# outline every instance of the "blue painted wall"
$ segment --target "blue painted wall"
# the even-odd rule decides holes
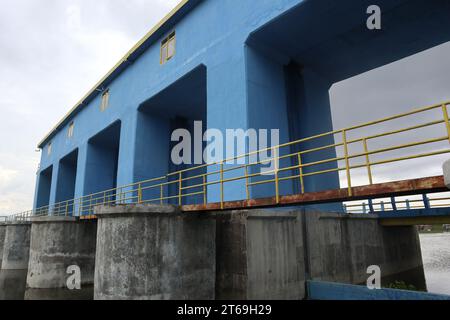
[[[62,126],[43,146],[41,169],[53,168],[51,178],[46,174],[38,174],[35,208],[45,204],[48,197],[50,205],[67,196],[63,186],[66,182],[73,186],[73,176],[68,175],[61,160],[78,148],[76,177],[73,192],[75,198],[116,185],[123,185],[166,174],[170,167],[169,162],[171,119],[180,115],[190,120],[204,120],[207,128],[225,129],[248,128],[280,129],[282,143],[294,137],[304,137],[330,130],[332,126],[328,90],[334,82],[449,40],[445,10],[448,6],[445,1],[436,1],[431,5],[425,1],[378,1],[390,12],[389,28],[396,32],[385,34],[367,33],[365,26],[365,1],[354,7],[354,1],[342,1],[338,7],[334,1],[268,0],[203,0],[173,26],[165,26],[159,39],[145,50],[108,84],[110,92],[109,108],[102,113],[100,109],[101,99],[100,93],[85,104],[73,119],[75,125],[73,138],[67,136],[68,125]],[[176,33],[176,55],[164,65],[160,65],[160,41],[174,29]],[[337,174],[307,178],[307,191],[313,191],[338,187]],[[225,189],[225,200],[245,199],[244,182],[229,183]],[[120,131],[115,129],[110,147],[102,148],[102,143],[91,139],[120,120]],[[404,15],[404,10],[415,12],[426,24],[425,28],[414,22],[395,18]],[[297,80],[289,76],[286,67],[294,61],[301,71]],[[213,186],[208,189],[208,201],[220,200],[219,187]],[[281,193],[289,193],[298,190],[296,183],[283,183]],[[270,194],[270,186],[260,189],[252,188],[252,197]],[[310,156],[311,160],[334,156],[334,150]],[[406,36],[410,38],[413,33],[416,41],[394,41]],[[47,156],[46,143],[52,141],[52,153]],[[343,35],[349,36],[351,41],[341,41]],[[72,187],[67,187],[67,194],[72,194]],[[322,167],[335,167],[335,162]],[[330,137],[325,143],[334,143]],[[383,49],[385,45],[390,45],[389,50]],[[305,144],[302,148],[314,146]]]

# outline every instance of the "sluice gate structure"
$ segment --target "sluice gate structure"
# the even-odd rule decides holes
[[[333,84],[413,55],[450,41],[449,1],[401,0],[378,0],[383,16],[383,30],[369,30],[366,23],[370,1],[244,0],[238,10],[234,2],[225,0],[184,0],[119,61],[38,144],[42,152],[33,210],[7,217],[0,227],[3,246],[2,269],[20,268],[26,272],[27,298],[32,299],[42,290],[67,289],[67,267],[77,266],[81,273],[81,287],[90,289],[95,299],[306,299],[309,291],[322,298],[325,283],[365,284],[368,266],[380,266],[384,285],[400,280],[426,291],[417,223],[448,223],[450,216],[448,156],[450,139],[449,102],[432,101],[430,105],[341,129],[333,127],[329,90]],[[234,129],[279,130],[281,143],[252,150],[245,144],[245,153],[216,161],[205,159],[201,165],[173,163],[171,133],[178,128],[195,135],[196,123],[201,123],[201,131]]]

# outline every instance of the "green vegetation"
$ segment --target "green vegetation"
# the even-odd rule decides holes
[[[391,289],[395,289],[413,291],[419,291],[415,286],[411,285],[408,284],[403,281],[396,281],[393,283],[389,284],[387,288]]]

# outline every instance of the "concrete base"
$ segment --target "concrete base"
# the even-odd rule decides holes
[[[67,280],[70,275],[67,272],[67,268],[73,265],[79,267],[81,272],[81,286],[92,286],[94,281],[95,250],[97,225],[96,221],[80,221],[76,218],[68,217],[43,217],[41,218],[34,218],[32,222],[29,265],[27,279],[27,288],[32,289],[59,289],[67,288]]]
[[[3,253],[4,243],[6,231],[6,224],[2,223],[0,223],[0,268],[1,268],[3,257]]]
[[[13,223],[7,223],[4,242],[3,251],[3,256],[1,270],[25,270],[28,268],[30,239],[31,223],[29,222],[17,222]]]
[[[308,210],[296,210],[288,213],[274,210],[217,212],[217,268],[216,299],[305,299],[305,279],[331,281],[353,284],[361,284],[366,282],[368,277],[367,268],[372,265],[380,265],[382,272],[382,283],[386,285],[395,281],[404,281],[420,289],[426,289],[419,238],[415,227],[381,227],[376,218],[370,217],[361,218],[347,215],[322,213]]]
[[[94,298],[103,300],[112,299],[179,299],[183,300],[196,299],[202,300],[214,299],[215,285],[215,248],[216,228],[215,221],[208,215],[184,214],[179,212],[175,207],[143,205],[135,206],[101,207],[96,210],[98,221],[97,245]]]
[[[305,298],[304,251],[300,215],[296,212],[287,213],[264,210],[254,210],[250,211],[237,211],[217,213],[217,262],[216,299],[236,300],[255,299],[290,299],[297,300]]]

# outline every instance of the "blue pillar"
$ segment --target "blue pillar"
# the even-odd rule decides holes
[[[243,56],[245,50],[233,50],[231,54],[220,57],[220,61],[215,61],[208,65],[207,88],[207,128],[220,130],[225,138],[226,134],[226,129],[236,129],[241,128],[246,130],[248,128],[247,107],[247,100],[245,78],[245,64]],[[224,185],[224,200],[226,201],[246,199],[245,180],[241,180],[233,182],[229,182]],[[208,187],[208,202],[219,202],[221,198],[220,184]],[[225,179],[229,178],[237,174],[242,175],[243,171],[226,174]],[[209,166],[207,172],[212,172],[218,170],[219,166]],[[209,181],[218,181],[219,175],[209,176]],[[230,84],[224,87],[224,83]],[[222,154],[226,154],[225,148]]]
[[[59,171],[59,162],[57,162],[53,164],[52,177],[50,193],[50,199],[49,203],[50,209],[49,214],[52,215],[54,214],[53,210],[54,210],[53,206],[55,205],[56,201],[57,186]]]
[[[137,112],[134,107],[131,109],[135,110],[124,115],[121,119],[120,144],[119,154],[118,161],[117,184],[118,187],[129,184],[134,183],[134,172],[135,142],[136,136]]]

